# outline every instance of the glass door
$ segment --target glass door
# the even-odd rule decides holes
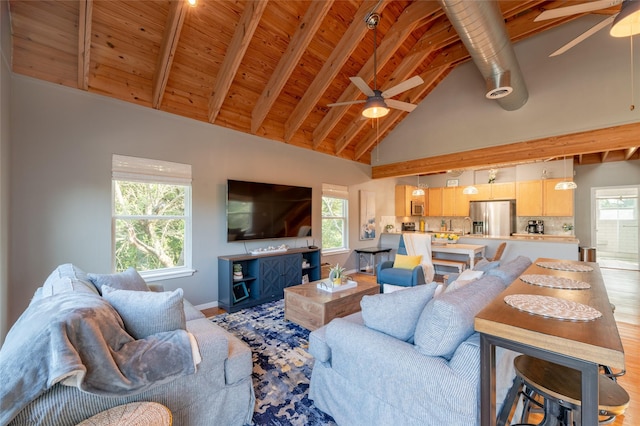
[[[640,186],[621,186],[617,187],[608,187],[592,188],[592,211],[595,216],[593,222],[595,226],[592,231],[592,241],[596,241],[596,260],[601,267],[623,269],[639,270],[640,259],[639,250],[640,230],[638,221],[639,211],[638,197],[640,192]]]

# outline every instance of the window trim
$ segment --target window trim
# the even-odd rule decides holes
[[[349,245],[349,195],[347,186],[322,183],[322,198],[326,198],[341,199],[346,201],[344,216],[340,216],[339,218],[343,218],[345,222],[343,238],[343,246],[335,248],[322,248],[321,253],[324,255],[336,255],[350,252]],[[324,216],[321,211],[321,233],[322,231],[322,227],[325,219],[333,219],[332,218]]]
[[[185,194],[185,207],[184,216],[167,216],[166,219],[185,219],[184,242],[184,265],[170,268],[156,269],[148,271],[138,271],[141,276],[148,282],[191,276],[196,272],[192,266],[192,247],[193,243],[192,234],[192,206],[191,165],[150,159],[113,154],[112,161],[112,187],[111,202],[112,206],[111,217],[111,270],[116,271],[115,244],[116,219],[126,219],[132,217],[125,215],[117,216],[115,212],[116,208],[115,197],[115,181],[119,181],[184,186]]]

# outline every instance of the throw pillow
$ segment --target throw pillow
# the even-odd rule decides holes
[[[389,335],[401,340],[412,342],[417,321],[426,305],[432,298],[438,284],[434,282],[429,284],[410,287],[395,292],[373,295],[365,295],[361,301],[362,315],[365,326]]]
[[[393,266],[395,268],[407,269],[412,270],[422,262],[422,255],[411,256],[407,255],[396,254]]]
[[[474,317],[497,296],[505,287],[501,280],[495,277],[485,277],[457,290],[443,294],[428,303],[419,318],[416,327],[414,339],[418,351],[428,356],[437,356],[449,359],[455,352],[458,346],[474,332]]]
[[[503,280],[505,286],[509,285],[519,277],[532,263],[528,257],[524,256],[519,256],[514,259],[506,263],[501,264],[498,268],[495,268],[487,272],[487,275],[495,276]]]
[[[63,292],[81,292],[99,294],[94,284],[91,282],[86,273],[76,266],[70,263],[60,265],[50,274],[43,284],[41,293],[42,297],[46,297]]]
[[[97,274],[89,273],[88,277],[102,294],[102,287],[106,285],[111,287],[114,289],[140,291],[149,291],[149,290],[145,281],[132,266],[123,272],[111,274]]]
[[[475,263],[473,270],[486,272],[499,266],[500,265],[500,261],[489,261],[485,258],[481,259]]]
[[[445,292],[449,292],[454,291],[478,279],[483,276],[484,272],[482,271],[478,271],[467,269],[460,274],[456,279],[456,280],[451,283],[446,287]]]
[[[186,329],[183,296],[183,290],[180,288],[172,292],[158,292],[127,290],[116,289],[104,284],[102,288],[103,296],[120,315],[129,334],[136,339],[143,339],[153,334],[181,329]]]

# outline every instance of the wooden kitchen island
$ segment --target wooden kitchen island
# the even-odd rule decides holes
[[[483,426],[492,425],[496,423],[495,378],[495,347],[498,346],[572,368],[581,372],[582,413],[582,424],[586,426],[596,426],[598,422],[598,377],[600,364],[621,370],[625,369],[624,351],[599,267],[597,263],[539,258],[517,279],[475,318],[475,328],[481,335],[481,422]],[[506,302],[533,295],[529,300],[537,300],[548,297],[550,301],[559,300],[570,306],[561,314],[569,316],[595,312],[601,315],[591,319],[560,319],[553,313],[531,313],[526,310],[518,309]],[[565,287],[567,281],[581,283],[582,288],[558,288],[556,283],[564,282],[560,278],[564,278]],[[542,283],[550,283],[554,286],[530,284],[532,278]],[[539,304],[531,303],[532,308],[548,308]]]

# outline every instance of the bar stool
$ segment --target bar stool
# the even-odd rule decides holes
[[[525,355],[519,355],[514,361],[516,376],[514,385],[507,396],[498,424],[505,421],[516,399],[518,392],[524,396],[523,412],[521,420],[527,423],[531,404],[540,405],[536,400],[536,394],[543,398],[544,417],[540,425],[549,426],[568,426],[581,425],[581,372],[573,369]],[[627,408],[630,399],[628,393],[614,380],[604,375],[599,375],[599,406],[600,424],[606,424],[610,423]]]

